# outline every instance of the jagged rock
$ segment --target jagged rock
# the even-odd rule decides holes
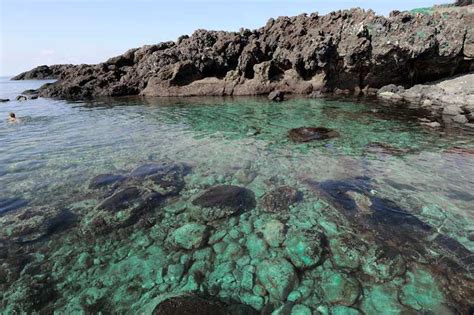
[[[95,65],[71,65],[42,66],[20,75],[14,79],[43,78],[56,77],[59,81],[39,88],[40,96],[67,98],[85,98],[99,96],[139,95],[162,96],[223,95],[264,95],[276,90],[286,93],[309,94],[315,91],[367,91],[389,84],[417,84],[450,76],[454,73],[467,72],[472,68],[473,59],[464,59],[472,55],[472,13],[468,10],[462,14],[446,11],[443,15],[413,14],[406,12],[393,14],[389,17],[378,16],[371,10],[351,9],[320,16],[316,14],[271,19],[265,26],[252,31],[232,32],[197,30],[190,36],[182,36],[175,42],[168,42],[131,49],[124,54]]]
[[[260,282],[270,294],[270,297],[278,301],[283,301],[297,284],[298,279],[295,271],[291,263],[284,259],[276,259],[274,260],[266,260],[261,262],[257,267],[257,277]]]
[[[308,142],[316,140],[324,140],[337,137],[339,136],[339,133],[330,129],[322,127],[303,127],[299,128],[295,128],[290,130],[288,135],[291,140],[295,142]]]
[[[74,220],[74,216],[70,211],[61,209],[42,207],[38,208],[26,208],[15,212],[9,213],[1,217],[0,218],[0,240],[19,242],[30,242],[35,241],[52,234],[55,232],[68,227]]]
[[[276,90],[275,90],[268,95],[268,99],[272,101],[279,102],[283,101],[284,99],[284,93],[282,91]]]
[[[212,221],[245,212],[255,208],[256,202],[254,193],[250,190],[243,187],[228,185],[213,186],[191,202],[192,204],[201,208],[198,214],[199,217],[205,221]]]
[[[16,97],[16,100],[19,101],[26,101],[28,98],[26,96],[20,95]]]
[[[51,66],[43,65],[37,67],[33,69],[22,73],[12,78],[11,80],[30,80],[35,79],[42,80],[51,79],[55,79],[59,78],[60,74],[64,72],[64,71],[69,68],[74,66],[70,65],[53,65]]]
[[[96,189],[106,187],[113,185],[118,184],[122,182],[126,179],[126,177],[122,175],[112,174],[100,174],[91,179],[90,183],[89,184],[89,189]]]
[[[186,249],[196,249],[204,245],[208,236],[208,227],[204,225],[196,223],[188,223],[175,230],[171,235],[172,241],[176,246]]]
[[[262,205],[265,210],[269,212],[288,212],[291,205],[301,200],[302,196],[301,192],[291,187],[286,186],[282,186],[264,195],[262,199]]]

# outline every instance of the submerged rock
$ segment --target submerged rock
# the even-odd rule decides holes
[[[290,130],[288,136],[292,141],[301,143],[304,142],[308,142],[318,140],[324,140],[337,137],[339,136],[339,133],[330,129],[323,127],[303,127]]]
[[[204,221],[212,221],[239,214],[254,209],[256,205],[255,194],[249,189],[242,187],[230,185],[221,185],[212,187],[196,198],[192,202],[192,204],[201,208],[201,210],[198,214]]]
[[[273,260],[266,260],[260,263],[257,267],[257,278],[269,293],[271,298],[278,301],[284,301],[296,285],[298,281],[298,279],[295,271],[293,265],[284,259],[275,259]]]
[[[89,189],[96,189],[110,186],[115,184],[119,184],[124,181],[126,177],[122,175],[112,174],[102,174],[96,176],[92,178],[89,184]]]
[[[292,231],[287,234],[286,239],[284,245],[286,247],[286,251],[291,261],[296,268],[301,269],[307,269],[315,266],[320,261],[322,253],[323,245],[323,240],[322,236],[315,232]]]
[[[333,304],[337,304],[341,305],[350,306],[354,304],[358,297],[360,293],[359,284],[355,279],[348,275],[342,273],[327,271],[323,275],[321,282],[321,288],[326,302]]]
[[[131,208],[135,208],[141,206],[144,200],[141,197],[141,192],[138,188],[134,187],[128,187],[123,189],[116,192],[111,196],[102,201],[98,206],[98,210],[99,209],[107,210],[113,212],[117,212],[124,209]]]
[[[174,231],[171,236],[173,243],[177,246],[186,249],[195,249],[199,248],[204,245],[209,235],[209,230],[207,226],[202,224],[194,223],[187,223]]]
[[[26,208],[13,213],[9,213],[1,217],[0,218],[0,240],[10,241],[23,243],[26,242],[30,242],[39,240],[71,225],[75,221],[75,216],[68,210],[44,207],[40,207],[38,208]]]
[[[242,315],[246,314],[253,315],[259,314],[249,306],[238,304],[228,304],[215,300],[210,300],[202,298],[196,295],[188,294],[189,295],[184,294],[182,295],[170,295],[156,298],[156,306],[151,313],[154,315]]]
[[[25,206],[29,203],[25,200],[20,198],[7,198],[5,199],[0,199],[0,216],[1,214],[16,210]]]
[[[262,205],[265,210],[269,212],[288,212],[291,205],[302,200],[302,193],[292,187],[284,186],[281,187],[277,188],[268,193],[264,195],[262,201]]]
[[[146,164],[139,167],[132,171],[130,175],[130,182],[136,182],[152,191],[158,192],[163,195],[177,195],[185,187],[184,176],[188,173],[188,168],[185,164],[179,163],[152,163],[150,164]]]

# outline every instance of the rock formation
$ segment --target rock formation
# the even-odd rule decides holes
[[[43,86],[39,92],[40,96],[66,98],[86,98],[100,96],[142,95],[149,96],[238,95],[252,95],[267,94],[275,90],[291,94],[308,94],[320,91],[329,91],[351,93],[369,93],[387,84],[395,84],[407,87],[473,70],[474,46],[473,16],[469,7],[442,13],[424,14],[393,11],[389,17],[377,16],[374,12],[355,9],[340,11],[321,16],[316,13],[270,19],[264,27],[254,30],[243,29],[239,32],[232,32],[197,30],[192,36],[182,36],[175,42],[168,42],[132,49],[123,54],[96,65],[87,65],[41,67],[20,75],[14,79],[43,78],[58,75],[58,82]]]

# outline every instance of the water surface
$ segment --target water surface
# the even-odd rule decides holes
[[[74,102],[40,99],[22,102],[14,101],[0,104],[0,118],[14,111],[22,122],[15,124],[0,121],[0,225],[5,232],[0,232],[0,285],[3,293],[0,308],[7,311],[111,312],[150,311],[155,298],[165,293],[196,292],[223,300],[244,303],[258,310],[276,309],[290,301],[295,310],[336,314],[421,312],[427,310],[437,313],[464,311],[473,303],[474,202],[474,140],[472,131],[460,129],[431,129],[421,126],[417,112],[403,107],[396,108],[366,100],[292,99],[282,103],[272,103],[263,98],[197,98],[175,99],[124,98]],[[178,192],[144,211],[132,212],[128,209],[104,214],[99,210],[101,202],[131,183],[96,190],[89,187],[90,180],[100,174],[117,174],[127,178],[136,167],[150,163],[187,166],[182,173],[184,185]],[[246,188],[255,195],[256,205],[250,211],[208,221],[192,201],[208,189],[220,185],[232,185]],[[341,135],[335,139],[299,144],[287,139],[290,128],[320,126],[336,130]],[[297,190],[302,198],[288,208],[269,213],[263,200],[272,190],[284,186]],[[191,230],[204,241],[191,249],[179,244],[175,231],[190,223],[206,226],[206,232]],[[14,81],[0,80],[0,97],[14,99],[21,91],[39,86],[45,82]],[[145,179],[132,182],[142,191],[154,190]],[[93,223],[101,216],[112,227],[103,231]],[[40,218],[32,224],[30,215],[14,216],[31,211]],[[120,217],[129,215],[134,219],[122,224]],[[19,228],[25,221],[35,232]],[[285,278],[277,277],[283,267],[289,276]],[[54,229],[47,221],[55,217]],[[59,208],[69,215],[58,215]]]

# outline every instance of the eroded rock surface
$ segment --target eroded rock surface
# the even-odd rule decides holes
[[[291,94],[308,94],[319,91],[352,92],[367,92],[388,84],[411,85],[439,79],[472,69],[473,45],[472,15],[471,10],[438,12],[429,15],[394,11],[389,17],[377,16],[374,12],[360,9],[351,9],[320,16],[316,13],[270,19],[264,27],[254,30],[243,29],[239,32],[232,32],[197,30],[190,36],[182,36],[175,42],[168,42],[131,49],[123,54],[96,65],[88,65],[39,67],[14,79],[59,77],[58,82],[41,87],[39,96],[67,98],[85,98],[97,96],[145,95],[152,96],[247,95],[267,94],[276,90]]]

